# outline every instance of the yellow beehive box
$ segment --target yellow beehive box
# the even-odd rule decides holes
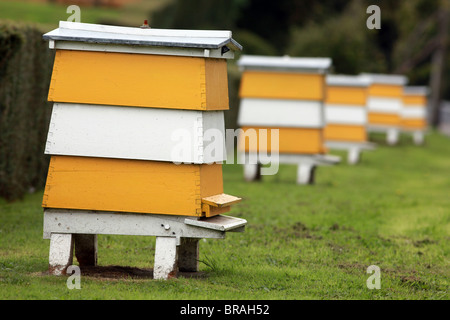
[[[420,130],[425,130],[427,127],[427,104],[428,88],[423,86],[408,86],[404,88],[403,95],[403,106],[404,106],[402,114],[402,128],[409,131]]]
[[[369,82],[365,79],[357,76],[337,75],[327,75],[326,82],[327,82],[325,108],[325,120],[326,124],[325,131],[325,139],[328,141],[351,142],[362,143],[367,142],[367,112],[366,107],[368,95],[368,90]]]
[[[267,130],[270,137],[270,130],[279,129],[279,153],[296,154],[324,154],[326,150],[324,143],[323,131],[324,125],[323,113],[325,93],[325,75],[331,64],[331,59],[325,58],[303,58],[252,56],[244,55],[239,59],[238,64],[243,71],[239,94],[241,100],[238,120],[238,124],[245,132],[250,129],[254,129],[258,134],[262,128]],[[255,149],[241,137],[239,145],[239,149],[244,152],[271,151],[269,141],[266,150],[258,150],[265,147],[257,143]]]
[[[55,208],[210,217],[227,211],[239,198],[223,194],[222,163],[225,159],[224,144],[225,135],[223,111],[228,109],[227,62],[241,46],[233,40],[230,31],[174,30],[129,28],[79,23],[61,22],[59,28],[44,35],[56,53],[48,100],[54,102],[46,149],[51,159],[43,203],[44,208]],[[214,155],[208,154],[205,138],[211,128],[223,133]]]

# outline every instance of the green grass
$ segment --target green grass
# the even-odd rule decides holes
[[[361,164],[352,166],[344,162],[334,167],[320,167],[316,172],[316,184],[312,186],[299,186],[295,184],[296,167],[292,166],[281,166],[277,175],[264,177],[262,182],[244,183],[241,165],[224,165],[224,192],[242,197],[243,201],[228,214],[247,219],[248,225],[244,233],[230,233],[224,240],[210,239],[200,241],[200,268],[207,276],[200,278],[180,278],[167,281],[155,281],[151,279],[104,279],[96,277],[81,277],[81,290],[69,290],[66,285],[67,278],[45,275],[48,264],[49,240],[42,240],[42,210],[40,206],[42,193],[30,194],[22,201],[9,204],[0,199],[0,299],[281,299],[449,299],[450,181],[450,138],[431,132],[424,147],[414,146],[408,137],[403,137],[398,147],[389,147],[381,143],[375,151],[364,153]],[[99,236],[99,266],[117,265],[144,268],[152,268],[155,243],[154,237],[112,236]],[[367,269],[372,264],[381,268],[381,290],[370,290],[366,287]],[[381,137],[374,136],[379,142]]]

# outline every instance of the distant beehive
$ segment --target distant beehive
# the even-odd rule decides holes
[[[243,70],[239,95],[241,99],[238,121],[239,126],[245,131],[250,128],[257,129],[268,129],[275,128],[279,129],[279,153],[305,154],[322,154],[326,152],[323,136],[324,121],[323,116],[323,108],[325,84],[325,73],[331,65],[331,60],[327,58],[300,58],[280,57],[244,56],[238,60],[238,64]],[[244,150],[248,152],[256,152],[259,150],[251,150],[247,143]]]
[[[330,141],[359,142],[367,142],[367,126],[368,122],[366,105],[368,96],[368,87],[370,83],[365,79],[357,76],[335,75],[327,75],[326,81],[327,85],[326,93],[325,116],[326,121],[325,134],[325,140]]]
[[[244,133],[239,140],[238,151],[242,153],[279,152],[281,162],[295,163],[308,157],[323,155],[327,152],[324,136],[324,108],[325,86],[325,74],[331,66],[331,58],[302,58],[255,56],[244,55],[238,60],[238,64],[243,71],[239,93],[240,101],[238,124]],[[277,129],[279,134],[278,150],[271,150],[271,141],[267,141],[267,147],[259,143],[261,130],[266,130],[269,138],[273,129]],[[252,144],[245,139],[247,130],[255,130],[258,136],[258,143]],[[316,163],[310,161],[308,167],[313,168]],[[318,161],[326,162],[324,158]]]
[[[424,137],[424,133],[427,129],[428,124],[427,117],[427,107],[428,87],[422,86],[408,86],[404,88],[403,95],[403,101],[402,120],[401,122],[403,131],[413,133],[414,143],[419,144],[423,143]]]
[[[327,147],[331,149],[339,149],[348,151],[348,163],[353,164],[358,163],[361,150],[374,150],[374,145],[368,142],[367,125],[368,127],[367,107],[369,80],[360,76],[340,75],[327,75],[326,80],[326,90],[325,119],[326,125],[324,133]]]
[[[60,28],[44,35],[56,52],[53,72],[48,99],[54,104],[45,153],[52,155],[42,207],[193,216],[213,216],[227,211],[238,198],[223,194],[222,164],[226,152],[216,152],[213,156],[206,153],[205,131],[212,128],[221,131],[225,140],[223,110],[228,110],[227,58],[233,58],[233,50],[239,50],[241,46],[232,39],[230,31],[195,31],[129,28],[76,23],[60,22]],[[177,141],[177,132],[189,139]],[[181,152],[174,152],[181,145]]]
[[[398,137],[401,127],[401,117],[403,106],[403,87],[407,84],[408,80],[406,76],[400,75],[374,74],[362,74],[362,76],[368,78],[371,83],[369,90],[368,105],[368,129],[371,131],[377,131],[386,132],[388,143],[394,144],[398,141]]]

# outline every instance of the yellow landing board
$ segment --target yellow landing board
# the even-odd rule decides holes
[[[406,95],[408,96],[403,96],[403,103],[405,106],[412,105],[421,105],[426,106],[427,102],[427,100],[425,96],[417,95]]]
[[[399,85],[372,84],[369,88],[369,96],[388,97],[402,97],[403,95],[403,86]]]
[[[227,70],[226,59],[221,59],[122,53],[57,50],[54,65],[48,100],[57,102],[96,104],[198,110],[225,110],[229,108],[228,93]]]
[[[324,142],[322,137],[323,133],[322,129],[290,128],[277,128],[247,127],[241,127],[245,134],[239,136],[239,150],[247,152],[260,152],[258,151],[272,152],[271,129],[279,129],[279,153],[308,154],[322,154],[327,151],[324,146]],[[267,144],[260,146],[260,129],[267,129]],[[249,142],[255,133],[258,142],[255,144]]]
[[[328,86],[326,90],[326,103],[335,104],[355,105],[362,106],[366,106],[367,94],[367,89],[365,88],[342,87]]]
[[[201,165],[187,164],[177,164],[167,162],[63,156],[52,156],[50,163],[42,207],[74,209],[128,212],[194,216],[213,215],[228,211],[230,207],[211,209],[202,205],[202,198],[223,194],[222,164]]]
[[[242,76],[239,96],[242,98],[263,98],[286,99],[313,100],[323,101],[324,97],[324,76],[319,74],[308,74],[271,72],[251,71],[245,71]]]
[[[324,136],[326,140],[334,141],[340,141],[361,142],[367,142],[367,134],[365,126],[343,125],[333,124],[331,125],[327,125],[324,130]]]
[[[382,125],[400,125],[400,121],[401,119],[399,115],[393,114],[383,113],[379,113],[369,112],[368,115],[368,122],[369,124]]]
[[[426,120],[422,119],[402,119],[401,123],[403,128],[410,129],[425,129],[427,125],[427,124]]]

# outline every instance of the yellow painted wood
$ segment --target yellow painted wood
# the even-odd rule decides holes
[[[232,204],[240,202],[242,199],[237,197],[225,194],[219,194],[211,196],[203,198],[202,199],[202,203],[204,203],[214,207],[222,207],[229,206]]]
[[[404,128],[411,129],[424,129],[427,127],[427,123],[425,119],[402,119],[402,121],[401,123]]]
[[[403,103],[405,107],[408,107],[408,105],[421,105],[426,106],[427,102],[427,100],[425,96],[417,95],[404,95],[403,98]]]
[[[367,134],[365,126],[347,125],[343,125],[333,124],[331,125],[327,125],[324,130],[324,136],[326,140],[346,141],[357,142],[363,142],[367,141]]]
[[[399,115],[393,114],[383,113],[379,113],[369,112],[368,115],[368,122],[369,124],[380,125],[400,125],[401,119]]]
[[[308,74],[275,72],[245,71],[242,76],[239,96],[242,98],[269,98],[290,99],[313,100],[324,100],[324,75],[318,74]]]
[[[369,88],[369,95],[371,96],[386,97],[402,97],[403,95],[403,86],[399,85],[377,84],[372,84]]]
[[[239,147],[241,151],[250,152],[260,152],[258,151],[272,152],[271,147],[271,129],[279,129],[279,153],[308,154],[324,154],[327,150],[324,145],[322,129],[290,128],[282,128],[242,127],[244,134],[239,136]],[[267,129],[267,144],[260,149],[259,142],[259,129]],[[254,129],[256,132],[257,141],[256,150],[250,142],[247,136],[246,138],[247,130]]]
[[[56,50],[56,53],[48,100],[58,102],[96,104],[198,110],[228,110],[228,86],[226,74],[226,60],[205,58],[121,53],[60,50]]]
[[[222,170],[221,164],[202,165],[186,164],[177,165],[170,162],[146,161],[118,159],[60,156],[52,156],[50,163],[43,201],[43,207],[73,209],[109,211],[164,214],[174,215],[201,216],[205,214],[202,210],[202,198],[223,193]]]
[[[355,105],[362,106],[366,106],[367,95],[368,91],[367,88],[354,87],[334,86],[327,86],[326,91],[326,103],[335,104]]]

